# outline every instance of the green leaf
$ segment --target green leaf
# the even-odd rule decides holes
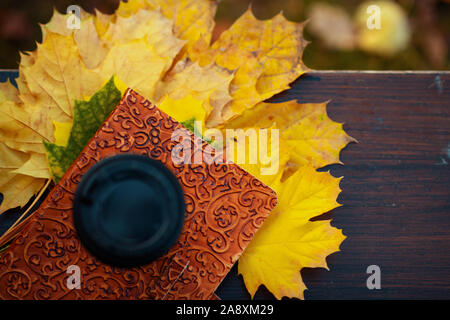
[[[82,101],[76,100],[74,105],[73,114],[73,124],[68,141],[67,146],[59,146],[55,144],[44,141],[46,151],[51,173],[55,181],[58,182],[78,156],[83,149],[96,132],[107,117],[119,102],[121,98],[121,92],[115,87],[113,76],[102,88],[91,97],[89,101]]]
[[[194,123],[196,119],[194,118],[196,117],[192,117],[192,118],[185,121],[182,121],[181,123],[184,127],[188,129],[192,132],[194,132]]]

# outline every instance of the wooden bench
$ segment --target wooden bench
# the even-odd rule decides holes
[[[332,255],[327,259],[331,271],[320,269],[303,269],[302,274],[308,289],[304,294],[307,299],[450,299],[450,293],[450,72],[364,72],[342,71],[315,71],[303,76],[293,84],[291,89],[271,100],[279,102],[294,99],[304,102],[321,102],[329,100],[328,113],[333,120],[345,123],[344,128],[352,136],[358,140],[359,144],[352,144],[342,151],[341,158],[345,165],[335,165],[324,168],[336,176],[345,176],[341,183],[342,192],[338,201],[344,205],[319,218],[333,218],[333,225],[342,229],[347,238],[341,246],[341,251]],[[245,299],[249,298],[235,266],[216,292],[223,299]],[[369,265],[378,265],[381,269],[381,290],[369,290],[366,286],[367,275],[366,270]],[[0,71],[0,81],[17,76],[17,71]],[[255,298],[273,298],[266,289],[261,288]],[[0,217],[0,225],[6,226],[8,222]]]

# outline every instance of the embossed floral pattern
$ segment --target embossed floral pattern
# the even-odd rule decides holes
[[[271,189],[236,165],[232,164],[211,164],[175,165],[171,159],[171,150],[177,142],[171,140],[172,132],[183,126],[129,88],[117,107],[102,126],[59,183],[51,192],[24,230],[5,253],[0,256],[0,299],[205,299],[214,298],[214,291],[233,265],[264,220],[276,204],[276,195]],[[129,269],[122,269],[109,266],[96,259],[80,244],[72,219],[72,204],[75,190],[83,175],[93,164],[110,155],[129,152],[145,155],[158,160],[165,164],[176,176],[183,188],[186,206],[185,224],[178,242],[166,255],[147,265]],[[82,271],[81,289],[69,290],[65,284],[69,276],[66,272],[69,265],[78,265]],[[205,142],[191,134],[192,145],[199,144],[215,157],[224,157],[216,152]]]

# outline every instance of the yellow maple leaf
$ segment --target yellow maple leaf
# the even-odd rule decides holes
[[[278,149],[280,157],[279,162],[280,167],[278,174],[266,175],[262,174],[260,160],[253,164],[248,161],[241,166],[274,189],[278,196],[278,204],[243,254],[239,261],[239,272],[243,275],[248,291],[253,295],[262,283],[279,299],[284,296],[302,298],[305,287],[299,271],[304,267],[326,267],[325,257],[338,250],[340,244],[344,238],[340,231],[331,227],[328,221],[312,222],[309,219],[331,210],[338,206],[336,200],[340,191],[339,180],[326,173],[317,173],[315,169],[333,163],[339,162],[339,151],[354,139],[343,132],[342,125],[331,120],[326,113],[326,103],[312,104],[300,104],[294,101],[279,103],[260,103],[252,109],[246,110],[243,114],[224,124],[225,129],[240,129],[246,131],[265,128],[270,129],[275,128],[281,131]],[[244,149],[246,157],[257,154],[259,146],[243,136],[235,142]],[[271,268],[277,271],[275,276]]]
[[[61,122],[53,121],[54,126],[55,128],[54,133],[55,141],[54,143],[59,146],[65,146],[67,145],[70,134],[70,132],[72,128],[72,122]]]
[[[0,141],[7,145],[9,147],[24,152],[28,152],[28,151],[41,153],[45,153],[42,143],[41,137],[35,132],[24,124],[28,121],[28,114],[19,107],[20,104],[19,91],[9,82],[0,83]],[[12,116],[10,115],[17,115],[17,118]]]
[[[105,44],[101,40],[96,27],[94,17],[90,17],[81,21],[80,28],[75,31],[73,36],[76,43],[82,59],[85,65],[88,69],[92,69],[98,66],[102,62],[105,57],[107,53],[107,49]]]
[[[18,90],[9,82],[0,83],[0,141],[2,142],[11,148],[24,152],[31,151],[44,153],[44,151],[40,136],[24,125],[18,120],[10,116],[10,113],[20,112],[17,108],[20,101],[18,95]],[[22,116],[25,118],[26,114],[21,111]]]
[[[155,50],[161,57],[174,59],[186,41],[178,39],[172,32],[173,22],[165,17],[158,11],[140,10],[131,17],[124,17],[118,16],[115,21],[109,25],[108,30],[100,38],[105,41],[107,46],[111,47],[118,43],[125,43],[130,41],[144,38],[146,42],[153,45]]]
[[[289,127],[297,121],[299,117],[305,116],[303,105],[294,100],[278,103],[270,103],[262,102],[258,104],[250,110],[247,110],[237,117],[231,120],[226,122],[225,127],[228,128],[246,128],[250,127],[261,128],[267,128],[273,126],[281,130],[283,130]],[[315,104],[308,104],[313,106]]]
[[[212,0],[131,0],[127,2],[121,2],[116,13],[118,16],[129,17],[135,14],[141,9],[156,10],[160,12],[167,18],[173,21],[174,25],[173,30],[175,35],[179,38],[188,41],[188,47],[191,47],[200,37],[209,43],[211,39],[212,33],[214,26],[214,17],[217,6],[217,2]]]
[[[30,155],[29,159],[25,162],[19,167],[11,172],[18,174],[23,174],[21,175],[37,178],[47,179],[51,179],[51,175],[49,171],[47,161],[46,154],[42,153],[30,152],[29,155]]]
[[[159,98],[166,94],[178,97],[191,94],[188,90],[176,95],[170,92],[171,77],[167,77],[167,82],[162,81],[185,42],[174,35],[176,17],[167,18],[160,7],[157,11],[137,10],[136,14],[126,17],[98,13],[94,16],[82,11],[81,28],[73,30],[66,27],[68,15],[55,12],[49,23],[42,26],[43,40],[35,52],[21,53],[20,73],[17,81],[19,92],[9,84],[1,84],[0,93],[2,119],[0,123],[0,138],[8,147],[28,153],[30,157],[28,161],[22,163],[23,167],[16,167],[17,172],[40,179],[48,175],[48,163],[44,156],[43,140],[63,145],[67,142],[72,123],[72,111],[75,100],[86,100],[99,90],[114,73],[119,77],[120,88],[132,87],[156,103],[155,90],[158,83],[162,93]],[[180,76],[174,78],[175,82],[189,77],[186,73],[190,70],[205,75],[210,71],[209,79],[216,87],[205,88],[199,87],[197,91],[191,93],[205,99],[213,105],[226,100],[229,81],[225,84],[222,77],[218,82],[213,77],[219,74],[215,68],[209,68],[205,73],[201,68],[189,67],[182,70]],[[216,88],[223,84],[222,90]]]
[[[181,123],[192,120],[200,121],[203,129],[205,124],[206,112],[203,106],[204,101],[195,99],[191,94],[180,99],[173,99],[168,96],[164,97],[161,102],[158,106],[158,108],[169,115],[176,120]]]
[[[320,112],[310,114],[301,119],[295,124],[284,131],[281,136],[286,142],[290,149],[291,161],[299,166],[310,164],[316,168],[319,168],[329,164],[342,163],[339,159],[340,150],[350,142],[356,141],[345,133],[342,127],[342,124],[331,121],[325,114]],[[322,104],[323,108],[325,108],[325,104]]]
[[[334,178],[328,173],[317,173],[314,168],[306,166],[299,169],[283,183],[279,180],[272,185],[278,195],[278,204],[249,244],[239,260],[238,272],[243,275],[244,281],[249,293],[253,297],[259,286],[263,284],[279,299],[283,297],[295,297],[303,299],[303,292],[306,288],[299,271],[305,267],[320,267],[328,269],[325,258],[330,254],[339,250],[339,245],[345,238],[341,231],[330,226],[330,221],[310,221],[311,218],[331,210],[340,205],[335,201],[340,191],[339,184],[340,179]]]
[[[154,102],[159,103],[161,99],[167,95],[173,99],[179,99],[188,95],[192,95],[197,100],[205,101],[204,106],[207,112],[207,116],[217,109],[221,108],[228,103],[231,99],[228,88],[234,74],[215,65],[210,65],[206,67],[201,67],[197,64],[184,60],[178,62],[174,68],[162,81],[158,82]]]
[[[155,93],[156,85],[164,73],[165,69],[170,66],[170,61],[159,56],[152,46],[142,39],[116,45],[110,50],[101,67],[101,73],[110,77],[115,74],[126,84],[151,100]],[[135,54],[130,55],[131,52],[135,52]],[[140,70],[147,70],[141,73]]]
[[[309,69],[301,61],[302,53],[307,43],[302,36],[304,24],[289,22],[280,14],[269,20],[262,21],[255,18],[249,8],[230,28],[221,34],[220,38],[209,47],[209,43],[203,39],[199,40],[189,52],[191,59],[198,62],[202,65],[207,65],[213,62],[222,67],[232,70],[237,70],[231,86],[232,102],[212,117],[209,121],[210,126],[216,126],[260,102],[288,88],[290,83]]]
[[[45,150],[42,144],[42,137],[21,122],[20,119],[24,119],[25,124],[27,121],[27,114],[20,110],[12,101],[8,101],[0,104],[0,141],[4,143],[11,148],[24,152],[36,152],[44,154]],[[12,118],[11,113],[16,116]]]
[[[282,151],[290,154],[290,161],[297,166],[310,165],[315,168],[319,168],[330,164],[341,163],[339,159],[339,151],[349,143],[357,141],[355,139],[346,134],[341,123],[335,122],[328,117],[326,110],[327,103],[318,103],[300,104],[295,101],[289,101],[281,103],[260,103],[252,109],[245,112],[240,116],[225,124],[226,128],[245,128],[250,127],[261,128],[265,128],[273,126],[281,130],[280,136],[285,143],[286,149]]]
[[[103,25],[101,23],[103,15],[99,13],[100,19],[95,16],[94,17],[81,9],[80,29],[72,29],[67,27],[67,22],[70,14],[62,14],[55,10],[51,19],[46,25],[41,25],[41,29],[44,41],[46,40],[47,31],[49,31],[65,36],[73,35],[75,41],[82,59],[87,68],[92,69],[99,65],[105,56],[107,51],[99,36],[98,30]]]
[[[211,0],[184,0],[180,1],[176,0],[150,0],[149,2],[155,3],[166,17],[173,20],[175,24],[174,33],[180,38],[188,41],[192,43],[201,38],[209,42],[211,39],[214,26],[214,18],[217,7],[217,1]]]
[[[18,106],[19,101],[17,89],[9,83],[3,83],[0,87],[0,141],[4,153],[0,162],[0,170],[6,179],[1,188],[5,193],[3,197],[7,198],[2,207],[0,213],[8,209],[8,206],[18,206],[24,204],[38,189],[42,187],[43,179],[47,179],[50,177],[48,167],[45,158],[45,150],[42,144],[42,137],[30,128],[23,124],[19,119],[26,119],[27,115]],[[19,195],[17,200],[9,199],[14,192],[21,190],[23,194]],[[16,114],[21,113],[21,117],[15,118],[11,117],[11,114]],[[38,178],[35,182],[33,178]]]
[[[20,75],[20,67],[28,67],[34,64],[35,59],[36,55],[36,51],[32,52],[19,52],[20,57],[19,76],[16,81],[18,88],[20,101],[24,104],[32,105],[36,105],[36,98],[30,90],[24,77]]]
[[[19,101],[17,88],[8,80],[7,82],[1,82],[0,85],[0,103],[2,103],[9,100],[18,103]]]
[[[223,133],[225,137],[225,146],[227,159],[231,160],[266,184],[272,186],[274,182],[279,180],[283,173],[286,166],[288,165],[289,155],[286,144],[282,139],[268,128],[268,131],[264,132],[255,128],[247,128],[243,127],[231,133],[225,129]],[[266,147],[266,151],[261,149]]]
[[[173,24],[170,20],[166,19],[161,13],[155,11],[139,10],[135,15],[128,17],[117,17],[116,22],[110,25],[108,31],[103,35],[102,39],[110,49],[101,65],[99,66],[98,71],[105,79],[109,79],[113,75],[115,75],[128,86],[134,89],[151,100],[155,102],[155,92],[157,84],[172,65],[174,59],[184,44],[184,42],[174,36],[171,32]]]
[[[66,122],[71,119],[74,100],[90,96],[98,90],[103,82],[102,76],[98,73],[88,69],[80,58],[80,54],[72,35],[64,36],[47,30],[45,40],[42,44],[38,44],[37,52],[32,65],[20,65],[20,77],[24,78],[28,92],[34,97],[34,103],[24,103],[23,108],[29,115],[29,121],[27,125],[49,141],[53,141],[53,121]]]
[[[113,15],[104,14],[96,9],[94,9],[95,13],[94,23],[99,37],[102,37],[108,30],[110,25],[114,20],[115,16]]]

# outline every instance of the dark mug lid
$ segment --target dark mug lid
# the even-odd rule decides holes
[[[103,159],[90,168],[84,176],[76,190],[74,201],[74,223],[80,240],[91,253],[104,262],[114,266],[123,267],[129,267],[147,264],[166,253],[175,243],[180,235],[184,220],[185,205],[183,191],[178,181],[172,172],[161,163],[148,157],[134,154],[122,154]]]

